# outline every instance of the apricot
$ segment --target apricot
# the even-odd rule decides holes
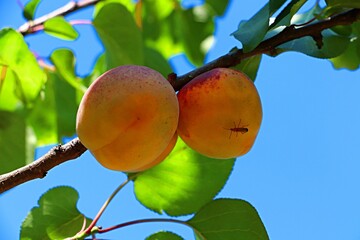
[[[77,113],[76,126],[78,136],[81,141],[90,151],[100,164],[109,169],[127,172],[136,172],[150,167],[159,162],[155,161],[165,150],[175,134],[178,122],[179,108],[175,91],[170,84],[160,73],[147,67],[127,65],[111,69],[96,79],[88,89],[82,99]]]
[[[232,69],[224,68],[217,68],[204,73],[196,77],[182,88],[178,93],[178,98],[180,110],[178,133],[185,143],[198,152],[206,156],[214,158],[224,159],[236,157],[243,155],[249,151],[253,145],[259,130],[262,119],[262,108],[260,98],[256,88],[252,81],[243,73]]]
[[[176,144],[178,138],[178,134],[176,132],[171,139],[167,146],[163,151],[158,157],[148,164],[144,166],[141,168],[137,169],[137,172],[143,171],[155,166],[162,162],[171,152],[174,148]]]

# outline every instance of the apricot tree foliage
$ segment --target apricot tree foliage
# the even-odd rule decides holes
[[[357,69],[359,65],[360,2],[350,0],[328,0],[321,4],[317,1],[295,0],[271,0],[250,19],[239,19],[239,25],[234,27],[233,37],[240,41],[243,47],[239,49],[229,46],[229,52],[207,64],[203,64],[207,48],[206,41],[213,36],[215,27],[214,22],[215,17],[224,15],[228,1],[207,0],[201,5],[184,9],[179,0],[140,0],[135,2],[130,0],[87,0],[72,2],[44,16],[37,17],[36,10],[41,0],[29,0],[24,7],[23,14],[28,21],[17,29],[4,28],[0,30],[0,170],[0,193],[33,179],[45,177],[48,171],[64,162],[78,157],[87,150],[77,138],[65,144],[60,144],[33,162],[35,147],[62,142],[63,137],[75,135],[75,116],[81,98],[88,86],[101,74],[107,70],[120,65],[130,64],[147,66],[158,71],[168,78],[175,90],[179,90],[188,82],[200,74],[218,67],[233,67],[244,72],[254,80],[263,54],[275,56],[288,51],[297,51],[312,57],[327,59],[337,68]],[[34,207],[21,226],[21,239],[54,239],[71,238],[82,239],[92,234],[108,232],[118,228],[142,222],[172,222],[182,224],[192,228],[197,239],[220,239],[217,232],[221,232],[221,239],[269,239],[265,228],[254,207],[244,200],[234,199],[214,199],[230,175],[235,159],[221,160],[207,158],[191,149],[180,140],[164,162],[146,171],[128,175],[128,180],[117,189],[97,215],[92,219],[79,212],[75,205],[80,194],[70,187],[60,187],[52,189],[39,198],[39,207]],[[95,29],[105,49],[104,53],[98,57],[91,73],[84,77],[77,76],[75,72],[75,58],[71,49],[57,49],[49,54],[49,59],[38,58],[27,44],[27,36],[39,31],[67,41],[82,38],[72,26],[80,21],[67,21],[66,15],[91,6],[94,11],[93,18],[87,20]],[[171,216],[195,214],[186,221],[169,218],[147,219],[119,224],[101,229],[95,224],[114,195],[129,181],[133,181],[135,195],[141,204],[158,213],[164,212]],[[168,62],[169,57],[184,51],[188,59],[198,68],[182,76],[176,76]],[[182,239],[178,234],[160,231],[147,239]],[[299,12],[301,8],[307,1],[314,5],[311,9]]]

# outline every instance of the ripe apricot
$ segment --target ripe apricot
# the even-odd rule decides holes
[[[129,172],[133,172],[152,167],[152,163],[155,164],[154,160],[164,151],[173,137],[177,127],[179,113],[179,109],[175,91],[167,80],[159,73],[147,67],[127,65],[118,67],[108,71],[95,80],[84,95],[78,109],[76,125],[78,137],[84,145],[104,167],[114,170]]]
[[[240,156],[248,152],[253,145],[259,130],[262,118],[262,109],[259,95],[253,83],[244,73],[234,70],[226,68],[217,68],[204,73],[198,76],[188,83],[178,92],[178,96],[180,111],[178,133],[185,143],[198,152],[209,157],[224,159]]]
[[[176,144],[178,138],[178,134],[176,132],[171,139],[169,143],[165,149],[158,157],[148,164],[144,166],[141,168],[137,169],[137,172],[143,171],[157,165],[163,161],[171,152],[174,148]]]

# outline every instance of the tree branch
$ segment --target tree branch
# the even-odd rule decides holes
[[[39,26],[42,26],[48,20],[54,17],[59,16],[64,16],[71,13],[75,11],[89,6],[94,5],[103,0],[83,0],[78,2],[72,1],[71,1],[65,5],[49,13],[34,20],[30,21],[27,22],[18,28],[18,30],[23,36],[36,32],[35,29],[39,29]],[[40,30],[44,28],[40,27]]]
[[[291,25],[287,27],[281,32],[274,36],[262,42],[252,51],[244,53],[242,49],[231,51],[229,53],[218,58],[209,63],[202,66],[182,76],[177,77],[173,85],[175,90],[179,90],[188,82],[195,77],[214,68],[236,66],[243,60],[251,57],[257,55],[270,53],[275,50],[276,47],[287,42],[307,36],[312,36],[319,35],[324,30],[335,26],[344,25],[349,25],[356,21],[360,20],[360,9],[353,9],[328,19],[304,26],[298,27]]]
[[[75,159],[82,155],[87,149],[83,145],[78,138],[76,138],[64,145],[59,145],[54,147],[47,153],[32,163],[28,165],[5,174],[0,175],[0,194],[14,187],[26,182],[37,178],[41,178],[45,177],[48,171],[54,167],[60,164],[69,160]]]
[[[348,25],[360,19],[360,9],[354,9],[349,11],[319,22],[300,27],[292,26],[286,27],[283,31],[272,37],[260,43],[254,50],[245,53],[242,49],[236,50],[218,58],[213,61],[186,74],[178,77],[173,75],[169,76],[171,79],[175,90],[179,90],[188,82],[195,77],[209,70],[220,67],[229,67],[238,65],[243,60],[256,55],[270,53],[275,50],[276,47],[284,43],[306,36],[314,36],[319,34],[325,29],[340,25]],[[79,157],[86,149],[82,144],[78,138],[77,138],[62,146],[60,145],[52,149],[46,154],[27,166],[21,168],[9,173],[0,176],[0,193],[5,191],[30,180],[38,178],[43,178],[50,169],[62,163]],[[60,15],[75,10],[56,11]],[[93,4],[98,1],[93,0],[91,1],[84,1],[81,3]],[[42,24],[40,20],[38,24]]]

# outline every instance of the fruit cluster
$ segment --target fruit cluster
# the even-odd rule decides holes
[[[176,94],[172,86],[160,73],[147,67],[127,65],[111,69],[94,81],[85,94],[78,109],[76,125],[78,137],[94,156],[104,167],[114,170],[129,172],[136,172],[145,170],[160,163],[171,151],[175,146],[178,135],[194,150],[209,157],[223,159],[240,156],[248,152],[253,145],[261,124],[262,114],[262,109],[259,95],[252,81],[244,74],[235,70],[224,68],[217,68],[200,75],[187,84]]]

